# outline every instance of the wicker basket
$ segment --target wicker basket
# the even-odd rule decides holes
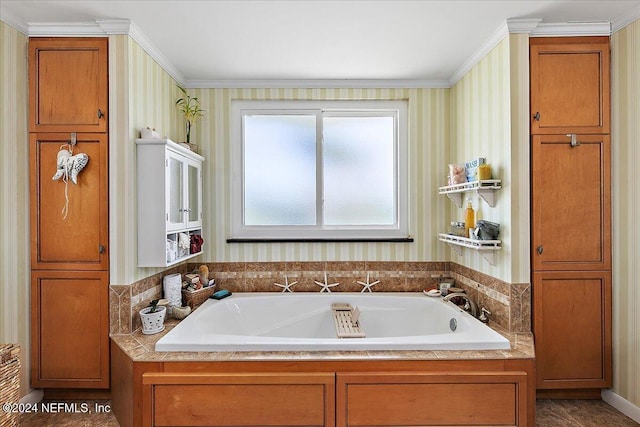
[[[19,346],[14,344],[0,344],[0,403],[18,404],[19,399],[19,394],[20,350]],[[17,419],[18,413],[0,411],[0,427],[12,427],[17,426]]]
[[[201,304],[207,300],[215,291],[216,286],[214,284],[213,286],[205,287],[195,291],[188,291],[183,289],[182,292],[183,305],[189,305],[193,309],[194,309]]]

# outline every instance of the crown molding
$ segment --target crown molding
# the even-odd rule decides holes
[[[91,22],[49,23],[29,23],[27,29],[27,35],[35,37],[62,36],[94,36],[96,37],[114,35],[128,35],[148,54],[175,80],[180,84],[183,84],[185,79],[183,75],[142,32],[134,23],[127,19],[102,19]]]
[[[543,21],[540,19],[509,19],[506,21],[506,25],[510,34],[531,34],[535,29]]]
[[[83,36],[94,37],[105,36],[106,34],[102,28],[94,21],[90,22],[53,22],[49,23],[45,22],[31,23],[27,23],[28,27],[28,35],[31,37],[47,37],[70,36]]]
[[[481,45],[479,49],[474,52],[454,73],[449,80],[449,87],[452,87],[466,75],[471,69],[506,37],[509,35],[509,31],[506,21]]]
[[[277,88],[286,88],[309,89],[332,88],[338,89],[343,88],[450,88],[448,80],[393,79],[261,79],[229,79],[227,80],[189,80],[185,82],[185,87],[194,89],[219,88],[264,88],[268,89]]]
[[[625,15],[617,19],[612,22],[612,34],[620,30],[639,19],[640,19],[640,5],[638,5]]]
[[[144,34],[134,23],[131,23],[128,34],[144,51],[148,54],[180,85],[187,85],[183,74],[178,69]]]
[[[563,36],[609,35],[640,18],[640,6],[637,6],[628,14],[612,23],[608,22],[589,22],[543,23],[541,19],[509,19],[496,30],[453,74],[449,80],[401,79],[272,79],[262,80],[258,79],[200,80],[187,80],[179,70],[146,36],[136,25],[129,20],[106,19],[89,22],[49,23],[22,23],[13,16],[5,12],[2,16],[2,20],[26,35],[36,37],[43,36],[83,36],[128,35],[178,83],[188,88],[373,88],[450,88],[460,80],[509,34],[528,34],[532,37]]]
[[[100,27],[104,34],[108,35],[129,34],[131,28],[133,24],[130,20],[126,19],[100,19],[95,21],[96,25]]]
[[[607,36],[611,35],[611,22],[569,22],[567,23],[541,23],[529,34],[533,37],[558,36]]]
[[[528,34],[532,37],[555,36],[578,36],[611,35],[611,22],[580,22],[558,23],[543,23],[541,19],[509,19],[502,25],[481,45],[479,49],[460,66],[452,76],[449,81],[449,86],[452,87],[460,80],[509,34]],[[640,16],[640,7],[638,7],[638,13]]]

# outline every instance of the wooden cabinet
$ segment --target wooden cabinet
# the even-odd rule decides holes
[[[144,393],[144,414],[152,414],[152,420],[145,420],[144,425],[163,426],[237,426],[241,425],[298,426],[334,426],[335,378],[334,373],[264,373],[230,374],[207,374],[201,373],[192,375],[176,374],[148,373],[143,375]],[[227,408],[221,410],[221,403],[229,403]],[[211,399],[213,395],[219,404],[212,404]]]
[[[531,134],[564,134],[568,133],[585,134],[610,134],[610,54],[608,37],[577,37],[549,38],[530,38]]]
[[[194,252],[189,248],[180,248],[180,235],[202,235],[202,167],[203,157],[167,139],[145,140],[137,139],[138,241],[138,267],[162,267],[169,266],[199,255],[201,251]]]
[[[109,279],[108,184],[108,38],[32,38],[29,42],[29,96],[30,172],[31,308],[31,385],[38,388],[87,389],[107,389],[110,382],[108,296]],[[76,163],[67,162],[73,155]]]
[[[30,124],[29,128],[30,132],[107,132],[108,100],[108,42],[106,38],[32,38],[29,43]]]
[[[571,146],[569,137],[565,135],[533,135],[532,140],[532,218],[533,270],[538,271],[563,270],[611,270],[611,263],[610,139],[609,135],[577,135],[578,146]]]
[[[108,270],[109,265],[108,248],[109,244],[108,227],[108,169],[107,134],[78,134],[76,146],[69,146],[69,133],[54,133],[40,134],[30,133],[31,163],[30,196],[31,210],[31,269],[76,270]],[[61,148],[73,150],[74,155],[85,152],[90,160],[77,176],[77,185],[69,178],[52,179],[57,170],[57,156]]]
[[[322,361],[186,362],[172,361],[159,366],[144,362],[132,362],[115,344],[112,348],[113,358],[121,361],[114,369],[114,412],[122,426],[245,426],[249,425],[292,426],[438,426],[449,425],[486,426],[490,425],[535,426],[535,399],[533,387],[534,360],[512,360],[382,361]],[[220,410],[220,405],[211,405],[211,395],[219,402],[230,402],[228,409]],[[141,414],[133,414],[134,403],[142,400]],[[120,384],[119,375],[130,381],[132,372],[134,384]],[[136,391],[136,382],[141,382],[140,396]]]
[[[533,288],[535,301],[536,337],[536,354],[542,356],[537,358],[537,383],[539,388],[604,388],[610,386],[611,369],[611,272],[590,272],[535,272]]]
[[[33,339],[31,349],[31,386],[41,388],[109,388],[109,339],[107,326],[108,322],[108,272],[72,271],[33,271],[31,283],[31,325]]]
[[[527,426],[527,372],[423,372],[387,373],[337,373],[336,416],[336,427],[355,426],[433,426],[454,425],[475,426],[498,425]]]
[[[533,38],[530,43],[531,85],[531,189],[531,255],[533,294],[533,325],[536,347],[538,389],[545,389],[545,396],[554,397],[553,390],[568,389],[588,390],[611,386],[611,176],[609,44],[608,37],[568,37],[564,38]]]

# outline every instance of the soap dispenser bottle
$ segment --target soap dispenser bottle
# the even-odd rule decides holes
[[[465,235],[468,239],[471,237],[470,233],[470,229],[475,229],[475,212],[472,206],[470,197],[467,200],[467,207],[465,211]]]

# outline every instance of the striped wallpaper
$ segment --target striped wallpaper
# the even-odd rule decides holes
[[[472,250],[465,250],[460,258],[454,253],[452,259],[466,266],[511,283],[511,247],[509,243],[512,239],[511,222],[511,135],[510,112],[510,49],[509,38],[505,38],[462,78],[451,90],[451,143],[447,151],[446,163],[460,163],[483,156],[491,166],[493,177],[502,180],[503,189],[496,193],[497,199],[496,206],[492,208],[474,193],[465,193],[471,200],[477,219],[487,219],[501,224],[502,250],[498,251],[495,266],[490,265],[480,254]],[[449,204],[450,220],[463,220],[467,202],[459,209],[453,204]]]
[[[205,253],[201,260],[222,262],[243,261],[330,261],[334,260],[413,261],[453,260],[506,281],[511,281],[510,217],[511,213],[509,188],[510,168],[510,50],[509,39],[505,39],[452,89],[194,89],[189,92],[198,97],[207,113],[193,128],[193,137],[206,159],[204,171],[204,225]],[[409,101],[410,201],[410,229],[415,243],[303,243],[227,244],[230,232],[231,198],[230,190],[231,162],[229,118],[231,102],[235,99],[251,100],[388,99],[405,99]],[[504,181],[505,189],[499,193],[497,208],[491,209],[474,201],[479,217],[499,221],[504,225],[503,239],[505,243],[495,267],[490,265],[472,250],[459,257],[437,239],[437,233],[445,230],[452,219],[461,219],[461,214],[446,197],[437,195],[437,187],[444,184],[448,162],[467,160],[478,156],[487,157]],[[184,137],[180,122],[170,111],[177,96],[173,89],[174,83],[136,43],[129,39],[128,49],[129,115],[130,142],[140,127],[150,123],[159,128],[167,120],[170,130],[161,132],[178,141]],[[115,201],[118,220],[117,248],[125,248],[116,255],[116,268],[112,267],[113,283],[123,283],[148,276],[153,270],[135,268],[135,198]],[[113,179],[117,187],[124,189],[123,183],[135,179],[128,166]],[[123,163],[133,163],[133,146],[125,144]],[[528,277],[517,280],[528,282]]]
[[[614,34],[611,39],[612,51],[612,198],[613,210],[612,214],[613,232],[612,240],[613,260],[613,337],[614,347],[613,358],[614,391],[636,406],[640,408],[640,263],[640,227],[637,222],[640,209],[640,176],[638,169],[640,158],[640,19]]]
[[[21,347],[21,360],[22,366],[20,382],[22,397],[29,389],[28,383],[29,349],[29,285],[30,281],[29,226],[29,162],[27,115],[28,110],[27,59],[27,37],[0,20],[0,112],[0,318],[0,343],[18,343]]]
[[[161,268],[137,268],[137,243],[136,148],[135,139],[140,137],[140,129],[148,126],[176,141],[184,140],[184,134],[179,113],[174,104],[179,97],[179,91],[173,78],[154,61],[133,39],[125,35],[110,36],[110,103],[111,109],[110,132],[110,234],[111,238],[110,269],[110,283],[115,284],[128,284],[161,271]]]
[[[202,100],[202,106],[207,112],[206,117],[194,126],[194,141],[200,144],[202,153],[205,157],[204,187],[206,193],[204,197],[206,261],[330,261],[335,260],[410,261],[433,261],[446,259],[448,250],[436,240],[437,232],[446,226],[445,207],[449,200],[437,196],[437,186],[443,185],[445,177],[445,156],[449,132],[449,89],[198,89],[191,92]],[[409,104],[409,154],[410,233],[415,239],[415,243],[280,243],[258,244],[227,244],[226,240],[230,235],[231,198],[230,190],[231,161],[229,117],[232,99],[253,100],[331,100],[354,99],[358,100],[381,99],[392,100],[407,99]]]

